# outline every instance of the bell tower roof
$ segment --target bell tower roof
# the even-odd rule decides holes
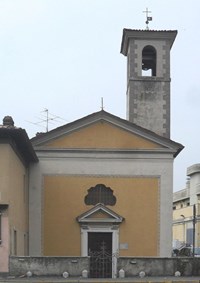
[[[132,39],[137,39],[158,40],[162,39],[169,40],[170,42],[170,48],[171,48],[177,35],[178,31],[176,30],[146,30],[128,29],[124,28],[123,31],[123,33],[121,45],[121,51],[120,51],[123,55],[127,56],[129,41],[132,37]]]

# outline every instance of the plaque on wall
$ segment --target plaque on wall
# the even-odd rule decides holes
[[[120,243],[120,250],[127,250],[128,248],[128,243]]]

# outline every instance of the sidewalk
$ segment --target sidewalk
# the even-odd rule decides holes
[[[87,278],[89,279],[77,278],[72,278],[52,277],[34,277],[26,278],[28,277],[20,278],[16,278],[9,276],[7,277],[1,277],[0,280],[1,283],[7,283],[5,282],[16,283],[43,283],[41,282],[48,283],[133,283],[131,282],[138,283],[144,282],[149,283],[183,283],[181,282],[187,283],[200,283],[200,276],[198,277],[149,277],[141,278],[137,277],[120,279],[119,278],[113,279],[107,278],[109,279],[93,279]]]

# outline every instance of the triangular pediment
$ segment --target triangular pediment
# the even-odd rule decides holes
[[[97,205],[77,217],[77,221],[80,223],[120,223],[123,221],[123,217],[116,213],[112,210],[107,207],[103,204],[97,204]]]
[[[162,150],[168,149],[173,150],[175,154],[183,148],[181,145],[170,140],[162,137],[148,130],[138,126],[126,120],[120,118],[104,111],[95,113],[46,133],[32,139],[32,142],[35,148],[41,148],[49,150],[59,150],[63,149],[78,150],[118,150]]]

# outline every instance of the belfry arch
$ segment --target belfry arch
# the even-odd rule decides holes
[[[153,46],[149,45],[148,45],[144,47],[142,51],[142,69],[143,73],[142,73],[145,77],[145,74],[148,70],[148,75],[151,76],[156,76],[156,71],[157,59],[157,55],[156,50]]]

